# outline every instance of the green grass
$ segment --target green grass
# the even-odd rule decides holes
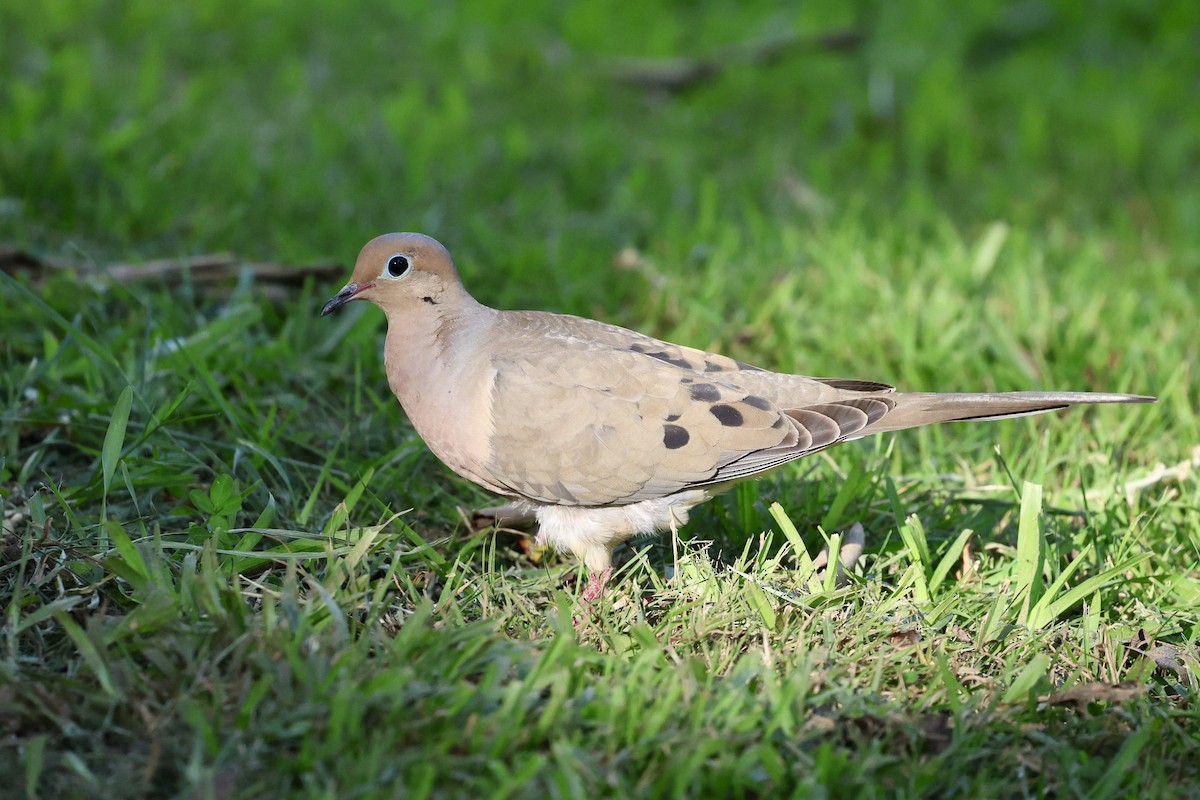
[[[0,7],[0,248],[22,249],[52,267],[0,273],[0,610],[0,795],[43,797],[739,796],[1182,797],[1199,791],[1200,483],[1184,468],[1200,447],[1200,128],[1194,120],[1200,15],[1193,3],[945,3],[653,4],[350,4],[309,9],[265,3],[48,2]],[[1158,394],[1157,406],[1101,408],[986,425],[952,425],[845,445],[730,492],[696,511],[681,538],[635,542],[593,627],[577,635],[569,619],[581,587],[576,566],[508,532],[470,533],[460,512],[495,500],[442,467],[413,433],[383,381],[378,311],[315,316],[336,285],[308,285],[277,301],[247,276],[221,289],[107,281],[93,266],[229,251],[246,260],[349,263],[367,237],[398,229],[427,231],[453,248],[470,289],[486,303],[584,313],[778,369],[885,380],[916,390],[1100,389]],[[851,50],[797,49],[764,64],[730,61],[719,75],[675,93],[613,81],[615,58],[703,56],[735,43],[849,30],[864,36]],[[812,556],[856,521],[866,526],[866,553],[843,587],[810,569]]]

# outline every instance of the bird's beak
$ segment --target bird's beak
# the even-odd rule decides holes
[[[374,288],[374,283],[361,284],[353,283],[349,283],[324,305],[320,313],[321,316],[325,316],[335,311],[353,299],[362,292],[370,288]]]

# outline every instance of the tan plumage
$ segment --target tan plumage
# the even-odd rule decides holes
[[[417,233],[398,233],[374,238],[359,254],[351,281],[322,309],[322,316],[357,298],[371,300],[388,316],[385,362],[389,383],[415,428],[433,452],[453,470],[491,490],[524,503],[539,521],[541,539],[580,555],[594,573],[588,596],[598,594],[608,576],[613,548],[626,539],[686,521],[688,510],[727,485],[838,443],[876,433],[945,421],[1000,418],[1047,411],[1081,403],[1152,402],[1154,398],[1124,394],[1028,392],[965,394],[897,393],[889,384],[774,373],[720,355],[665,342],[596,320],[536,311],[499,311],[477,303],[462,286],[449,253],[437,241]]]

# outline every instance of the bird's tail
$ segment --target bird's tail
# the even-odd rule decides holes
[[[1156,401],[1156,397],[1113,393],[1073,392],[1006,392],[1002,393],[898,393],[885,396],[896,402],[895,408],[863,431],[870,434],[903,429],[942,422],[992,420],[1037,414],[1081,404],[1124,403],[1151,403]]]

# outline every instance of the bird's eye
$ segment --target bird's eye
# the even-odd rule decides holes
[[[406,256],[399,254],[392,255],[387,263],[387,273],[392,277],[400,277],[410,269],[410,262]]]

